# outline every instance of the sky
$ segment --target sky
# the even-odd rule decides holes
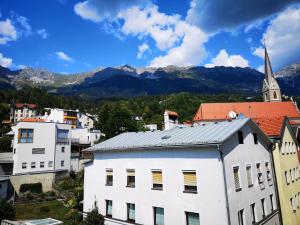
[[[129,65],[136,67],[162,67],[170,65],[183,66],[203,66],[207,67],[222,66],[231,66],[250,67],[262,71],[265,44],[268,50],[274,71],[291,64],[300,61],[300,0],[208,0],[85,0],[81,1],[73,0],[0,0],[0,65],[15,70],[27,67],[42,68],[61,73],[75,73],[93,70],[102,67]]]

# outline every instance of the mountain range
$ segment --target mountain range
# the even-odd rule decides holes
[[[185,67],[169,66],[162,68],[134,68],[128,65],[117,67],[100,68],[92,71],[74,74],[61,74],[38,68],[29,68],[13,71],[0,66],[0,89],[19,89],[26,85],[45,88],[50,92],[66,95],[78,95],[89,98],[124,97],[143,95],[156,95],[180,92],[185,92],[209,94],[232,93],[251,95],[255,95],[260,94],[264,75],[255,69],[235,67],[218,67],[210,68],[194,66],[195,67]],[[287,95],[300,95],[300,63],[296,63],[279,70],[275,74],[283,93]]]

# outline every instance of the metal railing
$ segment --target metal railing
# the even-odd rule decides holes
[[[70,138],[57,138],[56,143],[59,144],[65,144],[69,145],[70,143]]]

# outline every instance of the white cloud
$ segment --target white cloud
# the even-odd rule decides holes
[[[216,57],[212,59],[212,63],[204,65],[206,66],[204,67],[226,66],[224,67],[249,67],[248,61],[241,56],[239,55],[228,55],[227,51],[224,49],[222,49]]]
[[[6,19],[5,21],[0,21],[0,45],[2,44],[6,44],[7,42],[16,40],[17,38],[17,32],[15,26],[12,24],[10,19]]]
[[[157,67],[162,67],[170,65],[185,66],[199,64],[206,56],[206,52],[203,45],[208,39],[208,35],[203,32],[198,28],[189,24],[181,19],[179,15],[167,15],[158,11],[158,6],[153,5],[144,9],[137,7],[133,7],[119,13],[119,19],[124,22],[121,31],[126,35],[130,35],[138,37],[140,40],[150,36],[155,42],[157,48],[162,51],[166,51],[166,54],[155,57],[150,63],[150,66]]]
[[[264,73],[264,65],[261,65],[257,67],[256,70],[260,72]]]
[[[4,67],[8,68],[12,66],[12,59],[10,58],[4,57],[2,53],[0,53],[0,64],[3,68]]]
[[[100,15],[98,15],[97,10],[91,6],[90,7],[89,1],[83,1],[85,2],[80,2],[76,4],[75,3],[74,9],[75,13],[80,16],[84,19],[89,20],[96,22],[100,22],[102,19]]]
[[[47,38],[49,35],[46,29],[42,28],[44,29],[39,29],[36,31],[38,35],[40,35],[43,39],[47,39]]]
[[[59,59],[64,61],[73,62],[74,60],[65,53],[61,51],[55,53]]]
[[[266,30],[263,36],[262,42],[265,41],[272,64],[274,68],[278,69],[289,64],[294,63],[300,60],[300,56],[299,52],[300,46],[300,6],[295,6],[291,7],[280,13],[272,20]],[[263,47],[257,47],[253,52],[253,54],[262,58],[264,57],[263,51]]]
[[[24,69],[28,67],[28,66],[20,64],[20,65],[15,66],[19,69]]]
[[[31,25],[29,23],[27,18],[22,16],[16,15],[18,14],[13,14],[14,19],[14,23],[16,23],[20,25],[22,27],[19,30],[20,35],[21,33],[25,35],[26,36],[28,36],[32,34]]]
[[[149,45],[146,43],[141,44],[143,45],[138,46],[138,49],[137,58],[139,58],[139,59],[143,57],[144,54],[148,51],[150,51]]]

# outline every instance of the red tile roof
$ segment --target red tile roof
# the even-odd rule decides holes
[[[20,108],[27,107],[31,109],[33,109],[37,108],[37,105],[35,104],[28,104],[24,103],[26,104],[20,103],[16,103],[15,106],[16,108]]]
[[[283,116],[300,118],[300,113],[297,109],[296,105],[293,102],[290,101],[286,102],[247,102],[225,103],[205,103],[201,104],[196,114],[192,120],[196,121],[225,120],[230,119],[228,112],[233,111],[238,114],[242,114],[246,117],[254,118],[264,118],[285,117]]]
[[[284,117],[275,117],[273,118],[257,118],[253,120],[257,123],[257,124],[263,131],[266,135],[271,136],[280,136],[281,132],[281,127],[282,129]]]
[[[165,111],[169,114],[167,115],[175,116],[179,117],[178,113],[174,111],[171,111],[167,110]]]

